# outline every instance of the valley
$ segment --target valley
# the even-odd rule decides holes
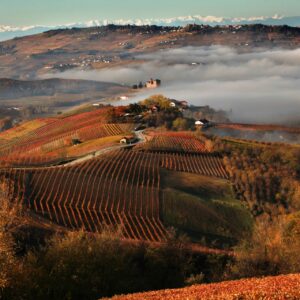
[[[300,265],[298,255],[300,248],[300,135],[299,100],[300,66],[299,62],[300,28],[283,25],[273,26],[250,24],[215,26],[190,24],[183,27],[148,25],[112,25],[84,28],[65,28],[0,42],[0,269],[0,298],[7,299],[95,299],[117,295],[115,299],[298,299]]]

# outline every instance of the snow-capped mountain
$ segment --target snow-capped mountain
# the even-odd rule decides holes
[[[130,19],[108,20],[93,20],[82,23],[76,23],[53,26],[47,26],[37,25],[21,27],[15,27],[4,25],[0,25],[0,41],[7,40],[16,37],[20,37],[28,35],[40,33],[52,29],[79,27],[85,27],[100,26],[109,24],[124,25],[128,24],[137,25],[149,25],[172,26],[184,26],[191,23],[200,24],[205,24],[213,26],[220,25],[256,24],[257,23],[268,25],[279,25],[300,26],[300,16],[291,17],[287,17],[276,15],[272,17],[266,17],[234,18],[230,18],[211,16],[206,16],[195,15],[191,16],[185,16],[161,19]]]

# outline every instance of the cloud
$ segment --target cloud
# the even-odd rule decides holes
[[[185,26],[192,23],[199,24],[204,24],[213,26],[218,25],[231,25],[252,24],[259,23],[267,25],[279,25],[300,26],[300,16],[290,17],[285,17],[277,14],[271,17],[265,16],[254,16],[246,18],[245,17],[235,18],[231,18],[215,16],[203,16],[199,15],[183,16],[168,18],[133,19],[103,20],[90,20],[86,22],[73,23],[51,26],[43,25],[21,26],[17,27],[17,26],[0,25],[0,41],[2,41],[11,38],[24,36],[43,32],[51,29],[68,28],[76,27],[83,28],[97,26],[101,26],[109,24],[124,25],[130,24],[135,25],[149,25],[172,26]]]

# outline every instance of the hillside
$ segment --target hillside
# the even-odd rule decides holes
[[[109,89],[117,88],[121,91],[127,89],[117,84],[111,83],[97,82],[81,80],[50,79],[43,80],[29,81],[24,81],[16,80],[5,78],[0,78],[0,100],[14,99],[18,99],[24,97],[49,96],[54,96],[59,93],[62,94],[72,94],[75,98],[77,94],[86,94],[87,98],[88,94],[94,92],[100,92],[104,93],[109,91]]]
[[[44,33],[11,40],[0,43],[0,77],[6,77],[24,79],[36,78],[37,74],[41,75],[50,72],[58,72],[75,69],[97,69],[120,65],[129,64],[136,61],[136,54],[149,53],[162,49],[193,46],[225,45],[235,47],[243,51],[251,51],[252,48],[261,47],[274,48],[272,47],[297,48],[300,42],[300,29],[286,26],[247,25],[225,26],[218,26],[214,27],[201,25],[188,25],[184,27],[132,26],[121,26],[109,25],[100,27],[64,29],[52,30]]]
[[[121,95],[130,93],[131,91],[128,87],[113,83],[82,80],[73,80],[59,79],[55,78],[42,80],[17,80],[5,78],[0,78],[0,107],[1,105],[0,117],[13,117],[15,124],[21,121],[45,116],[54,115],[86,103],[98,103],[106,99],[116,99]]]
[[[234,244],[251,225],[251,216],[246,208],[235,196],[221,157],[206,147],[205,140],[201,140],[194,132],[168,132],[161,134],[150,131],[145,133],[131,132],[134,126],[132,120],[127,120],[120,116],[129,111],[132,106],[115,108],[107,106],[91,107],[88,111],[57,117],[38,119],[23,123],[0,134],[0,175],[4,190],[12,201],[16,199],[30,210],[31,214],[40,218],[41,222],[49,222],[70,229],[82,229],[92,232],[99,232],[107,227],[120,227],[123,238],[153,242],[164,242],[168,237],[168,231],[171,226],[189,236],[193,242],[215,247],[226,248]],[[128,145],[119,143],[123,136],[134,135],[136,141]],[[142,118],[154,117],[145,107]]]
[[[24,135],[18,135],[12,130],[7,134],[3,133],[3,145],[1,151],[1,163],[4,167],[1,172],[3,184],[13,189],[9,193],[33,212],[44,219],[65,227],[77,229],[83,228],[88,231],[97,232],[102,230],[107,226],[120,226],[124,238],[154,242],[160,242],[167,239],[167,228],[171,225],[187,233],[191,231],[198,236],[194,241],[199,241],[199,236],[207,235],[211,239],[227,240],[239,236],[229,222],[231,214],[225,215],[219,210],[227,203],[222,204],[222,199],[233,206],[234,195],[229,191],[230,187],[221,159],[213,154],[199,152],[178,154],[143,151],[138,148],[118,146],[117,142],[130,127],[126,124],[106,124],[95,126],[101,119],[101,109],[93,112],[68,117],[62,120],[55,120],[30,131],[25,128]],[[205,204],[207,200],[196,200],[195,209],[204,211],[207,205],[213,222],[218,219],[220,228],[224,227],[224,231],[216,231],[211,223],[211,230],[192,221],[187,227],[179,220],[173,218],[170,213],[173,205],[167,200],[172,183],[165,184],[163,178],[165,169],[171,170],[165,172],[186,172],[185,176],[201,174],[196,180],[200,179],[204,183],[193,192],[199,193],[203,189],[207,189],[206,194],[212,194],[211,204]],[[177,188],[183,191],[187,188],[187,184],[174,174],[173,184],[177,179]],[[225,178],[219,182],[220,192],[212,192],[214,182],[218,182],[216,178]],[[184,214],[188,212],[179,208],[172,213]],[[73,139],[80,140],[80,145],[72,144]],[[64,126],[60,129],[56,125],[62,122]],[[76,118],[78,129],[72,123]],[[102,153],[101,148],[109,150]],[[75,160],[68,165],[68,160]],[[212,203],[218,198],[220,202]],[[74,157],[76,151],[79,158]],[[234,232],[227,233],[230,229]],[[56,165],[56,167],[45,167]],[[192,164],[198,167],[191,167]]]
[[[35,293],[40,281],[46,283],[43,293],[48,294],[51,285],[51,296],[72,292],[71,298],[95,299],[121,294],[181,287],[192,283],[221,281],[225,278],[250,277],[298,272],[297,259],[299,235],[300,153],[298,145],[270,143],[209,135],[206,127],[195,126],[195,119],[184,117],[183,110],[188,110],[185,103],[157,95],[135,104],[123,106],[88,105],[55,117],[39,118],[28,121],[0,133],[0,199],[4,204],[1,211],[5,225],[10,223],[11,210],[15,211],[16,239],[25,255],[32,249],[36,259],[26,255],[17,259],[33,270],[25,279],[26,285],[10,289],[9,293]],[[195,286],[181,291],[151,292],[149,297],[179,299],[201,295],[200,299],[210,299],[212,286],[215,295],[216,291],[227,299],[233,299],[232,294],[246,293],[258,298],[260,290],[253,290],[253,286],[271,286],[265,290],[272,300],[277,282],[283,282],[286,293],[294,291],[293,280],[273,279],[222,283],[214,285]],[[61,286],[62,276],[73,282],[66,286]],[[137,299],[147,299],[147,295],[137,294]],[[253,249],[247,243],[254,240]],[[54,281],[49,285],[49,276]],[[260,130],[275,128],[271,126]],[[283,247],[283,241],[289,242]]]
[[[242,236],[246,231],[250,230],[252,223],[251,216],[246,207],[240,201],[236,200],[230,181],[221,178],[204,176],[196,173],[178,172],[162,171],[162,193],[163,219],[167,226],[172,226],[178,229],[182,233],[187,233],[192,241],[200,243],[219,247],[230,246],[234,245]]]
[[[268,299],[293,299],[295,300],[300,298],[300,275],[297,274],[293,275],[285,275],[273,277],[246,279],[218,283],[214,284],[194,285],[194,286],[181,289],[167,290],[135,294],[123,296],[116,296],[111,299],[118,300],[137,300],[141,299],[148,300],[158,300],[162,299],[169,300],[177,299],[184,300],[198,300],[202,299],[211,300],[228,300],[241,299],[245,300]]]
[[[41,118],[23,123],[0,134],[0,177],[3,190],[11,201],[18,201],[43,223],[49,223],[67,229],[83,229],[89,232],[99,232],[108,227],[119,228],[124,239],[161,243],[168,239],[170,227],[175,228],[179,234],[186,234],[193,243],[199,243],[204,246],[230,249],[251,229],[254,217],[266,213],[274,216],[283,212],[293,212],[298,207],[297,192],[300,156],[296,146],[281,145],[278,149],[277,144],[248,141],[210,136],[193,125],[190,131],[173,131],[174,121],[182,117],[181,107],[169,108],[169,99],[162,97],[155,97],[139,104],[116,107],[109,106],[87,107],[85,110],[50,118]],[[154,101],[160,101],[162,111],[153,113],[150,108]],[[169,130],[156,130],[147,126],[162,126],[159,122],[165,126],[171,126]]]

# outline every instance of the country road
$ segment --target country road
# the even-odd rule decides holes
[[[144,129],[139,131],[133,131],[133,133],[138,141],[136,143],[128,144],[121,144],[113,146],[108,147],[85,155],[81,157],[75,159],[71,161],[64,164],[56,165],[58,164],[47,166],[43,166],[35,167],[37,166],[16,167],[2,168],[2,170],[5,169],[23,170],[26,169],[47,169],[61,167],[67,167],[75,165],[86,161],[102,155],[109,152],[120,149],[124,148],[128,148],[144,142],[146,141],[145,137],[143,133]]]
[[[143,143],[145,142],[145,138],[143,132],[143,130],[139,131],[133,131],[133,132],[136,137],[138,141],[136,143],[130,144],[122,144],[114,146],[112,146],[102,149],[91,154],[87,154],[86,156],[79,158],[68,163],[61,165],[62,166],[71,166],[94,158],[117,149],[126,148],[134,146],[138,144]]]

